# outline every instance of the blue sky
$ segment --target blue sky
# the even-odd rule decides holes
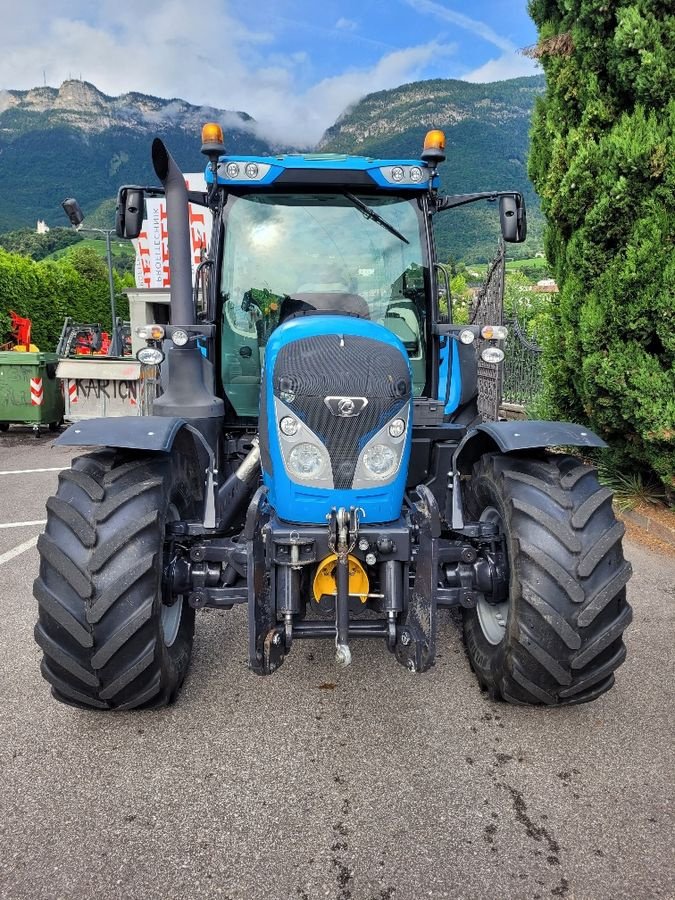
[[[67,77],[82,77],[112,96],[133,90],[165,97],[180,97],[193,103],[247,111],[257,120],[261,133],[270,138],[312,144],[343,110],[368,93],[411,81],[441,77],[483,82],[536,73],[536,65],[517,51],[536,41],[536,31],[526,11],[526,0],[475,0],[471,3],[442,0],[284,0],[152,0],[49,0],[26,0],[3,10],[3,26],[0,38],[0,89],[34,87],[44,80],[56,87]]]

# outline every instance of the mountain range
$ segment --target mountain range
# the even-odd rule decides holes
[[[52,225],[66,224],[59,202],[66,196],[76,196],[91,224],[99,207],[110,218],[111,201],[120,183],[154,183],[149,148],[153,137],[162,136],[184,172],[202,169],[204,162],[199,152],[201,124],[216,120],[224,126],[228,154],[268,155],[292,149],[359,154],[386,157],[418,157],[428,128],[443,128],[447,138],[447,161],[441,168],[443,189],[454,193],[512,187],[524,191],[528,201],[531,238],[528,251],[540,248],[542,223],[538,202],[526,174],[529,125],[535,98],[544,91],[543,75],[486,84],[474,84],[450,79],[418,82],[368,95],[345,112],[325,133],[317,149],[280,147],[265,140],[254,120],[247,113],[195,106],[181,99],[165,99],[134,93],[110,98],[88,82],[68,80],[58,88],[40,87],[25,91],[2,90],[0,98],[0,232],[33,225],[39,217]],[[436,233],[441,254],[476,261],[492,254],[498,232],[496,210],[481,208],[445,213]]]

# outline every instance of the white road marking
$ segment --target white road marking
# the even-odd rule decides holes
[[[42,525],[46,524],[46,520],[33,520],[29,521],[6,523],[0,523],[0,529],[17,528],[15,527],[33,526]]]
[[[39,536],[35,536],[1,555],[0,556],[0,565],[1,565],[13,559],[17,556],[36,545]]]
[[[28,474],[57,471],[62,471],[64,468],[64,466],[58,466],[60,467],[41,468],[17,470],[8,470],[0,471],[0,476],[7,475]]]

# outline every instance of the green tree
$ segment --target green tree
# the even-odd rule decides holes
[[[539,29],[539,43],[532,53],[544,66],[548,93],[537,101],[533,122],[529,173],[540,195],[547,222],[546,246],[560,289],[546,346],[546,391],[555,415],[588,421],[606,438],[623,464],[655,472],[671,490],[675,487],[675,64],[675,23],[671,3],[664,0],[530,0],[530,12]]]
[[[81,241],[83,236],[73,229],[56,227],[44,234],[37,234],[33,229],[25,228],[0,235],[0,246],[8,251],[31,257],[32,259],[39,260],[57,251],[72,245]]]

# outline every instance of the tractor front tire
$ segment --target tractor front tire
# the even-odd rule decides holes
[[[510,573],[509,599],[494,605],[480,599],[475,608],[463,610],[464,636],[469,659],[481,685],[493,699],[519,704],[565,705],[593,700],[613,686],[615,672],[627,654],[621,636],[633,617],[626,599],[626,585],[633,570],[624,559],[621,542],[625,527],[614,516],[611,491],[599,485],[594,470],[572,456],[551,454],[538,457],[519,457],[489,454],[477,461],[465,500],[470,518],[496,522],[505,537]]]
[[[58,492],[47,501],[47,525],[38,542],[40,573],[33,586],[40,614],[34,635],[44,654],[41,669],[56,699],[73,706],[105,710],[159,707],[173,702],[188,670],[194,634],[194,611],[183,596],[169,597],[161,581],[167,558],[166,523],[192,514],[199,491],[190,459],[179,454],[159,455],[101,451],[74,459],[71,469],[60,472]]]

